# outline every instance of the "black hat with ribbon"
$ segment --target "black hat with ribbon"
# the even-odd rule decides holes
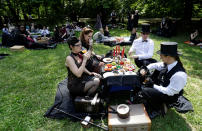
[[[150,33],[150,24],[144,23],[143,25],[142,23],[142,28],[141,32],[144,33]]]
[[[177,44],[179,43],[175,42],[162,42],[161,45],[161,47],[159,51],[156,52],[159,54],[161,54],[171,56],[176,56],[181,55],[180,51],[179,53],[177,49]]]

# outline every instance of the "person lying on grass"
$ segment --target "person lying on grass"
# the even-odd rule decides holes
[[[190,35],[190,39],[191,43],[190,42],[191,45],[202,46],[202,40],[198,40],[199,33],[198,30],[193,31]]]
[[[69,49],[70,47],[71,52],[69,56],[67,56],[65,65],[66,65],[68,72],[68,88],[70,92],[71,95],[76,96],[93,96],[96,92],[97,88],[99,87],[100,81],[101,76],[98,74],[94,72],[91,72],[86,69],[86,65],[88,60],[90,57],[92,52],[90,50],[87,52],[83,54],[79,53],[81,52],[82,45],[80,41],[75,37],[72,37],[68,39]]]

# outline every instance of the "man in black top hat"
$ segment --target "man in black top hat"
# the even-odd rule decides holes
[[[153,40],[149,39],[150,27],[150,25],[148,24],[143,24],[142,26],[141,37],[133,41],[132,47],[130,48],[129,53],[128,51],[130,57],[134,58],[135,62],[138,67],[145,66],[149,65],[150,63],[154,63],[157,61],[154,59],[152,59],[154,48],[154,44]],[[133,52],[135,52],[135,55],[132,55]]]
[[[170,104],[176,102],[178,98],[183,92],[183,88],[185,87],[187,80],[187,75],[183,66],[179,58],[179,53],[177,50],[177,43],[175,42],[162,42],[161,45],[161,49],[156,53],[160,54],[160,57],[163,62],[153,63],[147,66],[148,70],[154,69],[159,71],[159,75],[157,76],[157,80],[152,87],[146,87],[142,88],[142,97],[146,99],[149,106],[150,107],[155,110],[161,109],[163,104]],[[141,71],[140,69],[140,73],[143,77],[146,73],[146,70],[142,69]]]

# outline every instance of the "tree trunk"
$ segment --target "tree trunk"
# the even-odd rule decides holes
[[[191,21],[192,16],[193,4],[193,0],[185,0],[184,3],[184,19],[186,23],[190,23]]]
[[[16,24],[18,24],[19,20],[19,14],[16,14],[15,8],[13,8],[11,3],[10,0],[7,0],[7,4],[10,11],[13,17]]]
[[[28,20],[28,18],[23,8],[22,7],[22,11],[25,22],[29,21]]]
[[[40,9],[39,11],[40,6],[36,9],[38,9],[38,19],[40,19]]]

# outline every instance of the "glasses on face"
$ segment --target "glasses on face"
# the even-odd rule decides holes
[[[79,46],[81,47],[83,45],[79,44],[75,44],[74,46],[80,47]]]

